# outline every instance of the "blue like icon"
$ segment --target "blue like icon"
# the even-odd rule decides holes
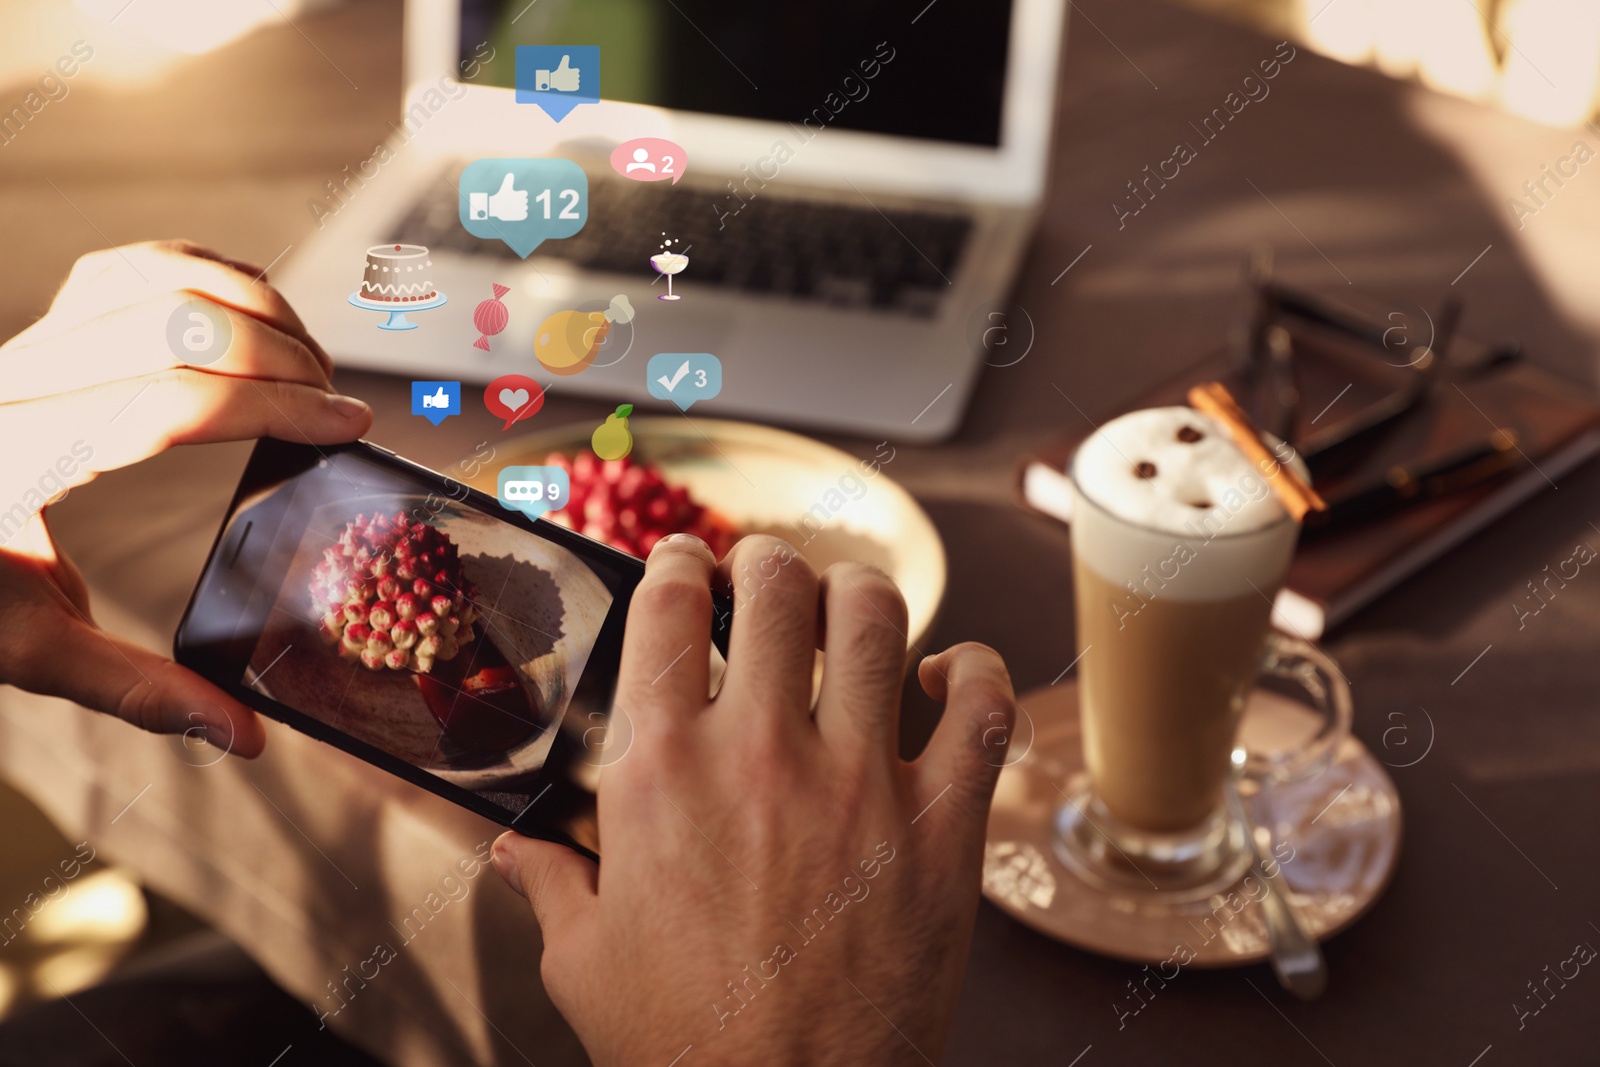
[[[436,426],[448,417],[460,414],[461,385],[459,381],[412,381],[412,414],[422,416]]]
[[[684,411],[698,401],[713,398],[719,394],[722,386],[722,367],[717,357],[708,353],[658,353],[649,359],[646,372],[648,393],[653,397],[671,402]]]
[[[600,96],[600,46],[561,46],[517,46],[515,60],[516,102],[536,104],[554,121],[560,123],[578,104],[599,102]]]

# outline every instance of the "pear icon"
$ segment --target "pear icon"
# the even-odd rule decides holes
[[[633,411],[633,404],[623,404],[612,414],[607,416],[605,422],[593,432],[591,440],[593,451],[603,460],[616,460],[628,456],[633,446],[633,438],[626,421]]]

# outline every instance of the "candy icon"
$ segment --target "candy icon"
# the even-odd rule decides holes
[[[474,327],[480,331],[480,337],[473,343],[473,347],[486,351],[491,350],[488,338],[501,332],[506,328],[509,320],[509,313],[501,298],[510,290],[506,286],[492,283],[493,297],[480,302],[475,309],[473,317]]]

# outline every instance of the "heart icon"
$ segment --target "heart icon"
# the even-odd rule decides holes
[[[507,374],[494,379],[484,389],[483,398],[485,406],[489,413],[499,419],[505,420],[503,429],[509,430],[516,422],[530,418],[537,414],[543,406],[545,395],[543,388],[533,379],[520,374]]]

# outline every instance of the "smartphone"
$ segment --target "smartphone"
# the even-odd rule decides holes
[[[602,768],[625,756],[632,739],[631,721],[612,704],[628,604],[645,568],[640,560],[544,519],[505,509],[495,498],[366,442],[320,447],[263,439],[251,457],[175,637],[175,658],[260,712],[526,835],[554,840],[598,859],[595,795]],[[730,605],[717,593],[713,613],[713,657],[726,653]]]

